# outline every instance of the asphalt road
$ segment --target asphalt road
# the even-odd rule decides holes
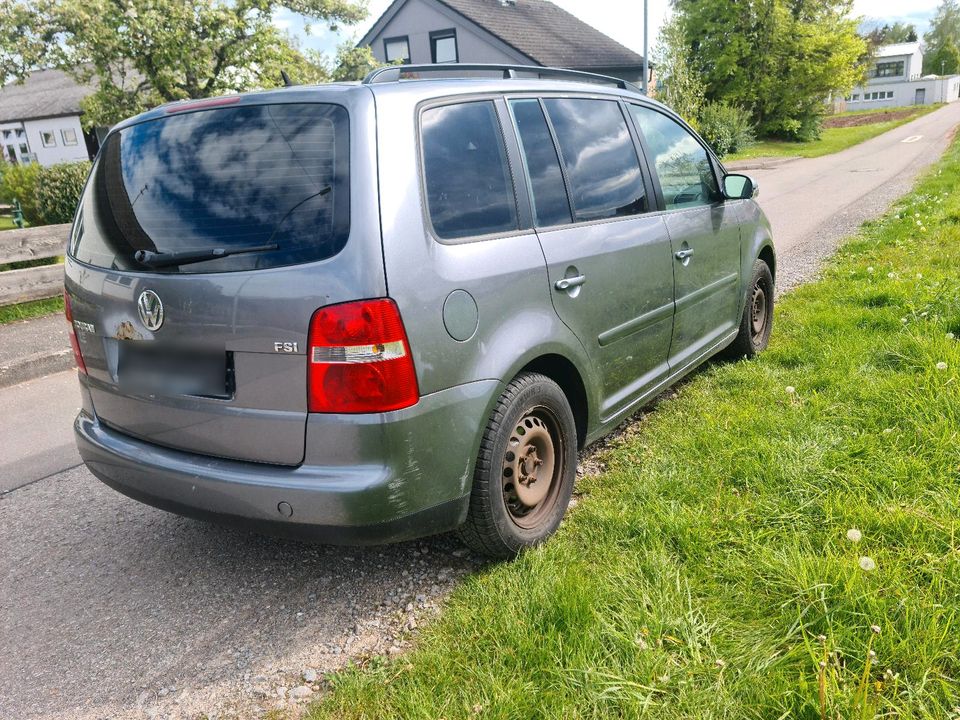
[[[69,429],[79,399],[72,373],[63,373],[0,390],[0,718],[158,718],[257,717],[261,711],[281,706],[295,716],[300,702],[289,697],[317,689],[311,673],[338,668],[346,659],[372,652],[398,652],[407,632],[462,577],[480,564],[449,537],[385,548],[345,549],[265,538],[179,518],[136,503],[99,484],[77,461]],[[780,283],[791,284],[810,277],[835,244],[864,220],[875,216],[909,188],[917,172],[939,156],[953,127],[960,123],[960,102],[838,155],[789,163],[775,169],[750,171],[761,183],[761,203],[772,220],[780,258]]]

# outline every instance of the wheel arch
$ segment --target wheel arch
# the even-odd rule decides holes
[[[556,383],[560,387],[570,404],[574,417],[577,433],[577,445],[581,450],[585,445],[589,424],[589,403],[585,384],[582,375],[574,363],[562,355],[554,353],[548,353],[537,357],[526,363],[518,372],[534,372],[544,375]]]

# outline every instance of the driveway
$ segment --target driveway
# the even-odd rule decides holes
[[[101,485],[77,461],[68,429],[79,400],[73,373],[63,373],[0,390],[0,524],[0,718],[47,718],[70,719],[252,717],[279,706],[296,716],[299,699],[320,687],[313,676],[370,653],[400,652],[407,634],[459,579],[481,565],[449,537],[382,548],[336,548],[272,539],[183,519],[134,502]],[[772,170],[750,171],[761,183],[761,203],[773,221],[780,258],[780,279],[792,284],[808,277],[836,243],[864,220],[874,217],[909,188],[916,173],[939,156],[960,116],[959,102],[836,156],[792,162]]]

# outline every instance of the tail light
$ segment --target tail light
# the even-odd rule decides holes
[[[414,365],[404,327],[396,304],[390,299],[375,299],[329,306],[316,310],[310,322],[308,360],[308,406],[311,413],[374,413],[400,409],[416,404],[420,398]]]
[[[71,300],[69,295],[64,289],[64,308],[65,314],[69,327],[68,331],[69,335],[69,340],[74,354],[75,362],[79,371],[84,374],[88,373],[80,350],[77,336],[75,331]]]

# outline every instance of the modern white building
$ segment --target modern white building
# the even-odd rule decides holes
[[[855,88],[846,99],[846,109],[852,111],[888,107],[899,107],[952,102],[960,99],[960,75],[943,76],[922,74],[923,60],[923,49],[919,42],[881,46],[877,49],[866,85]]]
[[[59,163],[92,159],[99,146],[96,132],[85,133],[80,122],[81,112],[80,101],[93,91],[90,87],[79,84],[60,70],[42,70],[30,74],[22,84],[10,84],[0,88],[0,151],[3,161],[20,164],[35,162],[45,166]]]

